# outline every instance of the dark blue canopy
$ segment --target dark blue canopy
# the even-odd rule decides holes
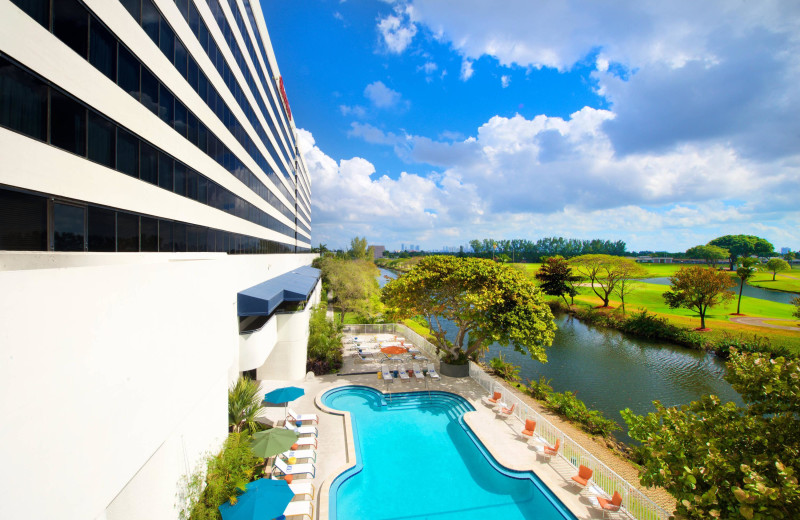
[[[320,270],[309,266],[304,266],[239,292],[237,296],[238,316],[267,316],[273,313],[282,302],[301,302],[307,300],[316,285],[320,275]]]

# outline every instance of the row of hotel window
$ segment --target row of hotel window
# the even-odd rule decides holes
[[[200,149],[288,218],[294,219],[294,212],[288,207],[243,164],[173,93],[162,84],[150,70],[146,67],[94,16],[75,0],[62,0],[53,3],[51,13],[49,1],[41,0],[13,0],[26,12],[91,64]],[[198,93],[239,140],[245,132],[208,80],[192,59]],[[289,201],[295,203],[295,194],[286,187],[272,169],[268,167],[262,155],[258,153],[263,161],[262,168]],[[253,151],[256,146],[250,141]]]
[[[205,227],[85,204],[62,201],[42,196],[4,189],[0,189],[0,250],[48,251],[134,252],[225,252],[231,254],[267,254],[308,252],[308,248],[298,247],[273,241]]]
[[[86,158],[92,161],[247,220],[293,238],[298,238],[295,228],[285,224],[135,135],[29,73],[0,55],[0,125]]]

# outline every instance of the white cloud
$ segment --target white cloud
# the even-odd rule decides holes
[[[463,59],[461,65],[460,78],[462,81],[466,81],[470,79],[474,73],[472,65],[472,61],[467,59]]]
[[[399,54],[403,52],[410,44],[417,32],[417,26],[410,22],[409,15],[410,10],[398,5],[395,9],[395,13],[387,16],[379,20],[378,25],[378,29],[385,45],[389,52]]]
[[[509,75],[502,75],[501,78],[501,84],[502,88],[506,88],[509,86],[510,82],[511,79]]]
[[[357,105],[350,106],[346,105],[340,105],[339,109],[343,116],[347,116],[352,115],[359,118],[364,118],[366,115],[366,110],[363,106]]]
[[[388,108],[397,106],[401,104],[402,97],[400,93],[387,87],[382,81],[376,81],[366,86],[363,94],[376,108]]]
[[[418,66],[418,70],[422,70],[423,71],[427,74],[431,74],[437,70],[438,68],[437,64],[434,62],[426,62],[425,64],[419,67]]]

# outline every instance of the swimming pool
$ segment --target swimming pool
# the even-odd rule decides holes
[[[322,403],[329,408],[351,412],[357,461],[356,466],[338,476],[330,487],[330,520],[473,519],[499,518],[510,520],[562,520],[575,518],[533,473],[512,471],[498,464],[463,421],[464,412],[475,410],[466,400],[454,394],[443,392],[413,392],[392,394],[391,402],[375,389],[361,386],[346,386],[330,390],[322,396]]]

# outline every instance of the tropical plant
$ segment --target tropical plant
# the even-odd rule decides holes
[[[729,291],[735,284],[728,275],[715,269],[698,266],[681,267],[670,279],[671,287],[668,291],[663,293],[663,297],[668,306],[672,309],[682,307],[697,311],[701,320],[700,329],[705,329],[705,319],[706,313],[709,308],[730,300],[734,297]]]
[[[705,396],[700,400],[678,408],[668,408],[655,401],[656,411],[641,417],[627,408],[622,414],[633,438],[641,442],[642,467],[639,479],[644,486],[663,486],[677,501],[675,513],[676,518],[697,519],[718,518],[755,520],[800,518],[800,487],[797,482],[800,469],[800,363],[780,357],[772,359],[766,354],[747,354],[733,351],[729,362],[726,378],[741,395],[746,407],[739,407],[733,402],[723,404],[717,396]]]
[[[614,421],[603,416],[602,412],[595,410],[591,410],[573,393],[568,391],[563,393],[555,392],[550,393],[547,398],[548,406],[552,410],[577,423],[585,430],[592,434],[606,437],[616,430],[619,430],[619,425]]]
[[[538,381],[533,380],[529,381],[529,385],[528,389],[532,397],[541,400],[546,401],[553,389],[550,383],[553,379],[547,379],[543,374]]]
[[[499,353],[498,357],[495,357],[490,360],[490,366],[498,376],[507,381],[515,382],[520,380],[519,371],[520,373],[520,367],[509,362],[505,361],[503,354]]]
[[[261,404],[263,400],[260,394],[260,386],[258,382],[242,376],[240,376],[236,382],[229,388],[228,395],[229,432],[245,432],[254,433],[264,428],[256,420],[262,408]]]
[[[795,307],[794,311],[793,312],[793,316],[800,318],[800,297],[796,297],[792,299],[792,303]]]
[[[307,371],[313,371],[317,376],[337,371],[342,366],[342,327],[327,318],[327,310],[325,305],[319,304],[312,311],[309,326],[309,334],[307,354]]]
[[[405,319],[419,315],[424,315],[432,332],[436,351],[449,363],[462,364],[476,357],[494,341],[502,346],[512,345],[515,351],[526,354],[542,362],[546,361],[545,347],[552,344],[555,328],[552,314],[539,289],[518,270],[489,260],[446,256],[429,256],[424,258],[406,274],[388,283],[383,290],[383,300],[397,319]],[[453,342],[447,340],[444,319],[455,325],[456,332]]]
[[[741,264],[736,270],[737,276],[740,280],[740,286],[738,298],[736,314],[740,314],[740,307],[743,289],[743,287],[747,280],[753,277],[757,270],[756,263],[757,265],[757,260],[752,258],[744,258]]]
[[[351,246],[347,253],[348,259],[370,261],[374,258],[369,254],[366,237],[356,237],[351,240]]]
[[[377,280],[378,270],[374,263],[363,260],[347,260],[328,257],[323,259],[319,263],[324,281],[333,293],[331,304],[340,314],[340,324],[343,324],[346,313],[351,312],[357,313],[368,317],[380,314],[382,310],[379,305],[380,301],[377,297],[380,293],[379,285]]]
[[[768,260],[762,267],[767,271],[772,272],[773,276],[773,281],[775,281],[777,272],[783,271],[792,269],[788,262],[783,259],[775,257]]]

